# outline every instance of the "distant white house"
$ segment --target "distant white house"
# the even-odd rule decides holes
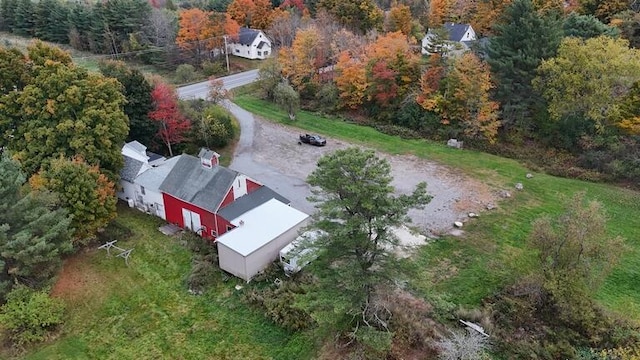
[[[266,59],[272,54],[272,41],[265,35],[263,31],[259,30],[241,27],[236,41],[229,42],[228,46],[230,54],[241,57],[251,59]]]
[[[447,52],[454,55],[458,53],[469,51],[471,42],[476,41],[477,37],[475,32],[470,24],[459,24],[448,22],[443,25],[443,29],[448,33],[448,38],[443,41],[443,46]],[[429,51],[437,35],[433,29],[430,29],[422,40],[422,46],[421,50],[422,54],[432,54]]]

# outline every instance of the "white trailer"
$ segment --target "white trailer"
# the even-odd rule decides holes
[[[299,236],[292,242],[280,250],[280,261],[284,269],[285,275],[290,276],[300,271],[305,266],[318,257],[318,249],[311,246],[318,238],[328,235],[324,230],[311,230],[305,232]]]

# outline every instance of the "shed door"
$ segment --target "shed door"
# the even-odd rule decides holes
[[[184,228],[189,229],[195,232],[195,231],[199,231],[201,228],[201,224],[200,215],[197,213],[190,211],[186,209],[182,209],[183,220],[184,224]]]

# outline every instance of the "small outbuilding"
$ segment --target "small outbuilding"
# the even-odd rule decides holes
[[[293,208],[276,199],[272,199],[230,221],[236,227],[217,239],[217,243],[220,268],[248,282],[251,278],[264,269],[279,256],[279,251],[295,239],[303,227],[307,225],[310,219],[309,215]]]

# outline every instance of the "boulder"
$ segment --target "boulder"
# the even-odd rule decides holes
[[[468,215],[469,218],[477,218],[478,216],[478,214],[473,212],[469,212]]]
[[[527,173],[526,176],[527,179],[529,179],[533,178],[533,174],[529,173]]]
[[[511,193],[509,191],[503,190],[499,193],[500,197],[505,198],[509,198],[511,197]]]
[[[516,183],[515,186],[516,189],[519,190],[523,190],[523,188],[524,188],[522,183]]]
[[[492,210],[496,208],[494,204],[493,203],[489,203],[486,205],[486,209],[488,210]]]
[[[456,139],[449,139],[447,142],[447,146],[456,148],[461,149],[463,148],[463,141],[459,141]]]
[[[457,228],[459,228],[463,227],[463,223],[459,221],[455,221],[457,222],[454,222],[454,226]]]

